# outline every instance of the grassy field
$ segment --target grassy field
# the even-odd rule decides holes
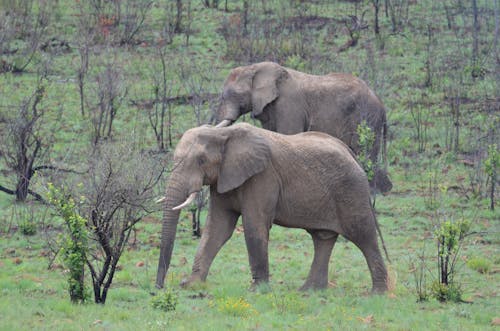
[[[133,139],[149,152],[158,149],[147,114],[159,104],[154,100],[165,78],[172,119],[173,145],[185,130],[209,120],[225,78],[232,67],[268,59],[307,72],[321,74],[334,71],[351,73],[365,79],[387,105],[390,130],[388,150],[389,170],[395,188],[386,195],[376,197],[376,210],[390,257],[391,290],[385,295],[370,296],[371,281],[363,255],[354,245],[340,238],[334,249],[329,270],[330,287],[323,291],[298,292],[309,270],[313,252],[312,242],[306,231],[273,227],[270,240],[270,287],[249,291],[251,277],[241,224],[216,258],[206,283],[194,289],[181,289],[178,285],[182,278],[189,275],[198,240],[191,237],[191,214],[183,211],[165,292],[154,288],[159,250],[161,212],[155,212],[136,224],[122,255],[105,305],[92,304],[92,296],[86,304],[71,304],[67,288],[68,271],[60,257],[53,258],[66,226],[53,210],[29,197],[26,202],[17,202],[13,196],[0,191],[0,330],[363,330],[497,330],[500,324],[500,207],[490,211],[490,179],[485,168],[488,146],[499,144],[500,116],[498,51],[496,47],[495,21],[500,20],[492,2],[478,0],[480,30],[474,30],[472,1],[395,1],[386,15],[381,1],[379,36],[374,34],[374,13],[371,1],[272,1],[250,2],[246,34],[243,26],[244,1],[228,1],[228,13],[221,2],[218,9],[204,7],[201,1],[185,1],[181,33],[172,33],[176,2],[155,0],[146,11],[144,22],[128,43],[123,41],[128,32],[126,23],[107,24],[116,19],[117,7],[106,7],[95,13],[77,1],[35,1],[32,8],[25,9],[17,0],[0,3],[1,18],[0,35],[18,31],[0,42],[0,136],[0,186],[15,188],[16,176],[8,162],[9,134],[6,124],[19,113],[23,102],[33,95],[42,76],[44,90],[40,108],[46,112],[39,126],[47,152],[37,162],[84,170],[93,133],[92,114],[99,106],[104,72],[112,72],[118,107],[110,141]],[[436,229],[444,220],[471,222],[469,233],[460,243],[454,280],[463,293],[459,302],[441,302],[433,297],[432,284],[438,279]],[[85,73],[85,116],[81,116],[78,77],[86,44],[88,48],[88,69]],[[35,26],[45,3],[49,10],[45,17],[47,24],[31,57],[30,45],[37,33],[21,29]],[[368,26],[354,33],[359,39],[355,46],[342,49],[351,40],[349,15],[358,17]],[[30,188],[44,196],[51,173],[45,170],[34,177]],[[152,306],[166,292],[176,298],[176,309],[168,312]],[[129,0],[120,9],[124,17],[137,8],[126,4],[142,3]],[[64,42],[56,46],[41,48],[50,39]],[[92,23],[96,29],[88,36],[83,31]],[[15,21],[26,10],[29,21]],[[162,57],[167,68],[162,76]],[[419,294],[428,298],[419,302]]]

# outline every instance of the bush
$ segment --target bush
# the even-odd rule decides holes
[[[56,188],[53,184],[49,183],[48,188],[48,200],[56,211],[64,220],[66,227],[65,237],[62,243],[61,251],[65,267],[69,269],[69,276],[68,281],[70,298],[73,303],[83,303],[88,299],[89,295],[86,290],[84,278],[88,247],[88,232],[86,226],[87,220],[76,212],[76,202],[65,190]]]
[[[491,261],[485,258],[479,257],[473,257],[467,261],[467,266],[472,269],[482,274],[486,274],[490,272],[491,266]]]
[[[442,302],[448,301],[457,302],[462,302],[462,289],[455,283],[444,284],[438,281],[434,281],[431,287],[431,293],[433,297]]]
[[[178,301],[178,295],[174,290],[170,289],[166,289],[165,291],[159,293],[151,299],[151,306],[156,309],[162,310],[167,312],[170,311],[174,311],[176,308]]]
[[[19,223],[19,228],[22,234],[27,236],[31,236],[35,235],[37,230],[36,225],[33,221],[29,220],[25,220],[25,221],[20,224]]]

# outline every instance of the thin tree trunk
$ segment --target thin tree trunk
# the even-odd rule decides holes
[[[479,42],[479,31],[480,27],[479,26],[478,15],[477,0],[472,0],[473,14],[473,51],[472,55],[473,59],[472,58],[474,69],[475,69],[478,64]]]
[[[244,36],[248,35],[248,18],[249,6],[249,2],[248,0],[244,0],[243,7],[244,7],[243,12],[243,34]]]
[[[496,177],[496,166],[493,168],[493,172],[491,177],[491,181],[490,200],[490,210],[492,210],[493,211],[495,207],[495,193]]]
[[[495,65],[496,71],[495,69],[496,74],[495,75],[497,87],[497,91],[500,84],[500,57],[498,53],[498,41],[500,33],[500,16],[499,11],[498,0],[494,0],[494,6],[495,26],[494,43],[493,47],[494,47],[493,51],[495,58]]]
[[[174,32],[176,33],[180,33],[181,31],[182,12],[182,0],[177,0],[176,3],[177,13],[175,25]]]
[[[380,8],[379,4],[379,0],[373,0],[373,3],[375,11],[375,18],[374,31],[376,35],[379,35],[380,30],[379,27],[379,8]]]

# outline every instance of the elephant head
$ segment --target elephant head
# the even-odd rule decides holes
[[[156,284],[157,288],[162,288],[167,271],[169,267],[173,248],[180,209],[190,204],[203,185],[209,185],[216,189],[218,193],[225,193],[234,189],[244,183],[247,179],[264,170],[269,160],[270,149],[266,141],[240,126],[217,129],[207,126],[191,129],[184,133],[176,148],[174,155],[174,167],[167,183],[161,239],[160,254]]]
[[[216,113],[216,119],[219,127],[230,125],[242,115],[251,112],[253,118],[262,114],[265,107],[277,99],[280,95],[280,85],[288,76],[288,72],[278,64],[270,62],[264,62],[248,66],[242,67],[238,67],[232,70],[229,76],[225,81],[223,90],[221,104]]]

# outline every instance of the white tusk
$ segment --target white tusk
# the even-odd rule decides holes
[[[167,198],[164,196],[155,201],[157,203],[161,203],[162,202]]]
[[[232,121],[230,120],[225,119],[215,126],[217,128],[223,127],[227,127],[227,126],[231,125]]]
[[[198,192],[194,192],[189,195],[189,196],[186,200],[186,201],[181,204],[177,206],[172,208],[172,210],[178,210],[183,208],[187,206],[193,202],[196,197],[196,196]]]

